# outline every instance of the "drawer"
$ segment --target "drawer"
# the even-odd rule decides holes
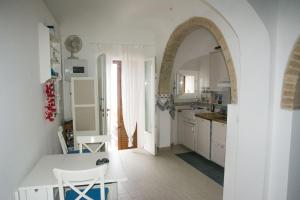
[[[18,196],[16,193],[16,199],[21,200],[53,200],[54,196],[52,187],[51,189],[44,188],[34,189],[27,188],[29,189],[23,189],[18,191]]]

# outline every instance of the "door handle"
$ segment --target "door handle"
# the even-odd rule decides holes
[[[104,112],[104,109],[100,108],[100,111],[103,112]],[[106,109],[107,112],[111,111],[109,110],[111,109]]]

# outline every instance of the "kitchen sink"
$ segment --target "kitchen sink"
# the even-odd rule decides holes
[[[211,120],[219,121],[219,120],[223,121],[227,121],[227,116],[219,113],[210,112],[207,112],[203,113],[197,113],[196,116],[206,119]]]

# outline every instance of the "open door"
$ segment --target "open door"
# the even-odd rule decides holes
[[[145,78],[144,76],[145,84],[145,107],[145,120],[144,145],[144,149],[154,155],[156,155],[156,141],[155,120],[155,58],[151,58],[153,59],[146,59],[145,61],[144,68],[144,72]]]
[[[98,56],[97,61],[97,72],[98,84],[99,104],[99,125],[100,135],[107,135],[108,133],[107,125],[108,113],[109,109],[107,109],[107,105],[106,78],[106,58],[105,54],[102,54]]]

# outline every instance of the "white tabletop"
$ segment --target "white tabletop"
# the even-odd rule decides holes
[[[108,169],[105,176],[105,182],[117,182],[126,181],[127,178],[123,169],[121,161],[119,155],[117,151],[112,151],[114,152],[109,152],[77,154],[70,154],[62,155],[64,154],[54,155],[49,155],[43,156],[29,174],[25,178],[19,188],[20,190],[24,189],[33,188],[35,189],[49,187],[57,187],[57,180],[53,173],[53,169],[56,168],[68,170],[80,170],[92,168],[96,167],[96,161],[100,158],[104,158],[104,157],[109,159]]]

